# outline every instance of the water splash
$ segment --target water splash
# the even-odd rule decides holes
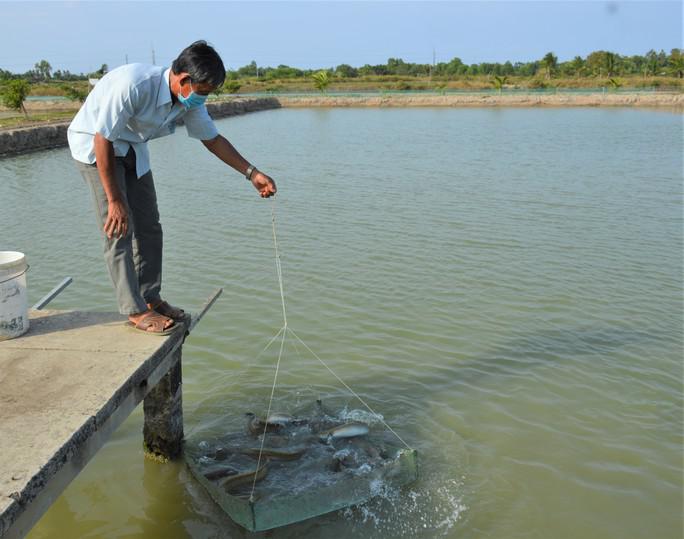
[[[445,537],[462,517],[467,508],[463,500],[464,488],[464,477],[458,479],[449,479],[433,488],[419,487],[404,490],[386,485],[381,481],[374,481],[370,486],[375,497],[365,504],[343,510],[341,514],[351,524],[354,533],[362,533],[366,537],[392,537],[396,538],[435,537]],[[424,481],[423,485],[433,485],[431,481]]]
[[[355,409],[350,410],[346,405],[337,416],[344,421],[352,421],[364,423],[371,425],[381,423],[384,421],[384,416],[380,414],[375,414],[365,410]]]

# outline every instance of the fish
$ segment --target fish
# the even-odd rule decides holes
[[[261,452],[262,457],[265,457],[270,459],[285,460],[290,461],[299,459],[306,452],[307,448],[300,448],[293,450],[282,450],[274,448],[265,448]],[[249,448],[239,451],[242,453],[255,458],[258,458],[260,452],[260,448]]]
[[[259,481],[265,478],[267,474],[269,461],[268,460],[257,469],[250,471],[227,477],[219,482],[219,485],[227,491],[233,490],[246,484],[251,484],[257,481]]]
[[[369,457],[374,460],[381,458],[381,452],[375,446],[364,439],[357,438],[353,440],[354,445],[355,445],[360,449]]]
[[[238,471],[232,468],[228,467],[224,467],[204,474],[205,478],[211,481],[214,481],[218,479],[221,479],[225,477],[237,475]]]
[[[332,456],[332,460],[331,469],[335,472],[339,472],[356,464],[357,459],[355,454],[348,449],[343,449],[338,451]]]
[[[286,425],[295,421],[294,417],[288,414],[282,413],[272,413],[267,417],[266,422],[267,424],[280,425]]]
[[[318,433],[318,436],[321,441],[326,441],[346,438],[350,438],[358,436],[363,436],[369,434],[369,428],[366,424],[358,422],[349,422]]]
[[[289,414],[278,412],[271,413],[265,420],[256,416],[254,413],[249,412],[245,414],[248,418],[248,431],[253,435],[257,435],[263,433],[265,429],[268,432],[278,432],[283,428],[292,425],[300,425],[305,424],[309,421],[306,419],[296,418]]]
[[[214,460],[219,461],[225,460],[228,456],[228,452],[225,448],[221,447],[217,448],[214,454]]]
[[[245,414],[248,418],[247,423],[247,429],[251,435],[258,435],[262,433],[266,430],[266,432],[276,432],[281,429],[282,425],[275,423],[268,423],[257,417],[254,413],[249,412]]]

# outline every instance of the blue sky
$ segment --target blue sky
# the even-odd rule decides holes
[[[168,65],[182,48],[196,39],[206,39],[218,49],[228,67],[236,68],[255,60],[260,65],[286,64],[302,68],[331,67],[344,62],[356,66],[386,62],[389,57],[402,57],[405,61],[430,63],[435,50],[437,61],[447,61],[457,56],[467,63],[483,62],[526,61],[540,58],[551,50],[563,61],[601,48],[626,55],[643,54],[651,49],[682,47],[682,3],[678,1],[509,1],[391,2],[196,2],[187,0],[180,2],[0,2],[0,68],[23,73],[41,59],[47,59],[55,69],[67,69],[73,72],[91,72],[106,62],[111,68],[128,61],[151,62],[151,51],[154,47],[157,64]]]

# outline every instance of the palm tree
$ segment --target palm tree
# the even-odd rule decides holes
[[[581,56],[575,56],[571,63],[572,68],[576,74],[576,78],[580,78],[580,76],[584,67],[585,63]]]
[[[329,74],[325,69],[311,75],[312,79],[314,80],[314,84],[317,89],[323,93],[326,93],[326,90],[330,82]]]
[[[545,67],[546,71],[546,78],[550,80],[552,72],[556,69],[558,60],[557,56],[554,55],[553,52],[548,52],[541,61],[541,64]]]
[[[499,95],[501,95],[503,86],[507,83],[508,79],[508,77],[504,75],[505,76],[499,76],[495,75],[493,80],[492,83],[499,93]]]
[[[669,59],[669,63],[672,71],[679,79],[684,78],[684,57],[680,49],[672,49],[671,54]]]

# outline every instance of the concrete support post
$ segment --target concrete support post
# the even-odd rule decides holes
[[[163,459],[173,459],[181,455],[183,435],[182,394],[182,371],[181,367],[182,345],[173,352],[174,364],[170,369],[144,399],[144,426],[143,430],[145,451]]]

